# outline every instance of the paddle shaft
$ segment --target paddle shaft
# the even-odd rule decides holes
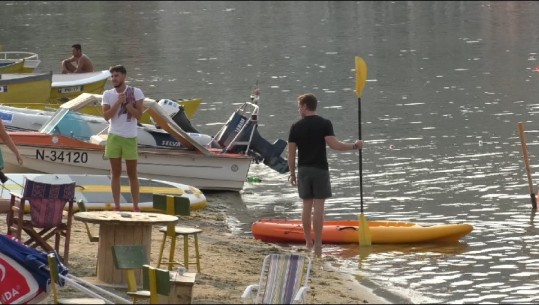
[[[360,149],[359,152],[359,171],[360,191],[360,212],[363,213],[363,185],[362,180],[363,182],[362,175],[362,149]],[[359,140],[363,139],[362,138],[361,119],[361,97],[358,97],[358,130]]]
[[[358,218],[359,222],[359,246],[370,246],[372,242],[368,221],[363,213],[364,209],[363,198],[363,186],[362,163],[362,148],[359,151],[359,167],[360,189],[360,202],[361,212]],[[367,67],[365,61],[360,57],[355,56],[356,80],[356,92],[358,99],[358,132],[359,140],[362,140],[361,107],[361,94],[365,86],[366,79],[367,73]]]
[[[531,172],[529,162],[527,149],[524,131],[524,127],[522,122],[519,122],[518,125],[520,139],[521,143],[521,147],[525,165],[526,173],[527,173],[528,183],[531,200],[532,207],[533,209],[537,209],[537,201],[533,187]]]

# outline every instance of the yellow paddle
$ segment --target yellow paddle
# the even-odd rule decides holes
[[[532,209],[537,209],[537,202],[534,190],[533,191],[533,186],[530,167],[529,163],[527,150],[523,123],[519,121],[518,126],[520,139],[521,143],[521,147],[525,165],[525,167],[527,174],[528,181],[531,200],[532,205]]]
[[[359,218],[359,246],[371,246],[371,236],[369,227],[368,222],[363,212],[363,196],[362,173],[362,149],[359,152],[359,162],[360,184],[360,198],[361,208]],[[356,81],[356,92],[358,99],[358,121],[359,139],[362,140],[361,125],[361,94],[364,88],[366,80],[367,74],[367,67],[365,61],[360,57],[356,56],[355,59]]]

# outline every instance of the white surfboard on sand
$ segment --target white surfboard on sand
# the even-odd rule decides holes
[[[76,200],[83,200],[88,210],[112,210],[114,206],[110,185],[111,181],[109,175],[81,175],[26,173],[6,173],[8,180],[2,186],[0,183],[0,212],[5,213],[9,208],[9,202],[12,192],[21,194],[25,178],[32,179],[36,179],[41,182],[50,181],[56,181],[62,183],[73,181],[77,184],[75,196]],[[156,211],[153,207],[153,194],[159,194],[180,196],[189,198],[191,205],[191,210],[196,210],[204,208],[207,203],[205,195],[197,188],[189,185],[161,180],[139,178],[140,192],[139,206],[142,211]],[[122,210],[132,211],[132,198],[130,192],[129,181],[127,177],[121,176],[121,188],[120,203]],[[75,210],[79,209],[75,204]]]

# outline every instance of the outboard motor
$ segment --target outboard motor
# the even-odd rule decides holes
[[[195,128],[191,124],[185,113],[184,107],[175,101],[170,99],[160,99],[158,103],[171,118],[182,130],[186,132],[201,145],[213,148],[222,148],[212,139],[208,139],[209,136],[202,134]],[[164,133],[151,132],[152,136],[156,139],[156,143],[160,146],[180,147],[181,145],[178,141],[168,134]],[[161,128],[154,122],[152,117],[152,121],[157,128]]]
[[[190,122],[185,113],[184,107],[175,101],[168,99],[161,99],[158,103],[178,126],[183,130],[187,132],[196,133],[201,133],[197,129],[192,126]],[[153,118],[152,121],[153,123]]]
[[[225,151],[228,147],[228,152],[240,153],[245,151],[249,142],[249,138],[251,138],[248,153],[256,158],[257,162],[262,161],[266,165],[280,173],[285,173],[289,171],[288,162],[284,159],[281,156],[287,144],[283,139],[278,139],[272,145],[260,135],[257,128],[256,115],[252,115],[251,119],[248,119],[236,110],[222,128],[214,138]]]

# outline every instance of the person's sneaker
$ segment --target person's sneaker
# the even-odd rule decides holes
[[[121,208],[116,206],[113,208],[113,211],[117,211],[117,212],[121,211]]]
[[[133,211],[134,212],[141,212],[140,208],[138,207],[135,208],[134,206]]]

